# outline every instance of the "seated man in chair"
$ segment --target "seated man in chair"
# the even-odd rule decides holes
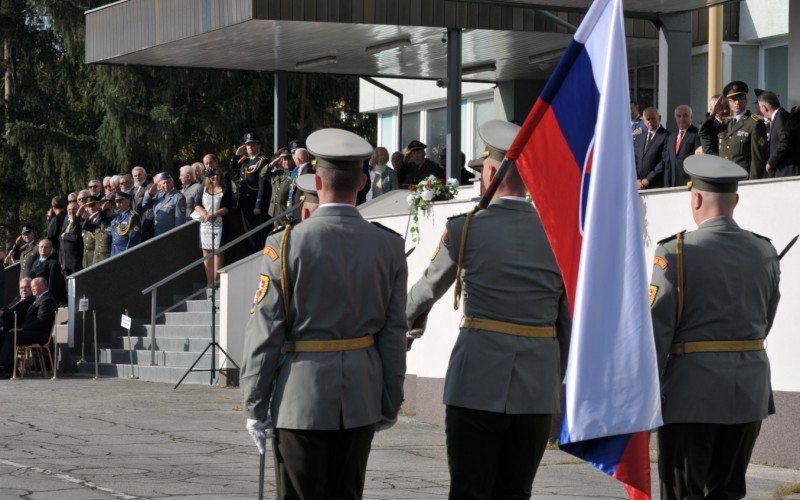
[[[25,317],[27,310],[34,301],[31,288],[31,278],[25,277],[19,283],[19,295],[14,298],[9,304],[0,309],[1,316],[0,317],[0,347],[2,347],[5,334],[15,328],[14,319],[14,313],[16,313],[17,319],[16,327],[20,327]]]
[[[28,309],[23,322],[17,332],[16,340],[17,346],[22,346],[34,344],[43,344],[47,342],[50,336],[57,309],[57,302],[48,289],[47,279],[39,277],[32,280],[31,289],[35,299]],[[10,377],[14,367],[14,337],[13,332],[9,330],[3,341],[3,345],[0,351],[0,368],[4,373],[3,379]]]

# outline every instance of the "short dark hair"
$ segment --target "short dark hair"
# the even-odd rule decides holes
[[[56,196],[52,198],[51,203],[52,207],[56,208],[61,209],[65,208],[65,201],[63,197],[59,196]]]
[[[358,191],[363,174],[363,170],[350,169],[344,170],[328,168],[318,168],[317,173],[320,177],[324,185],[333,192],[337,194],[341,194],[354,193]]]

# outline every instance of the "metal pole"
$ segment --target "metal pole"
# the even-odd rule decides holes
[[[708,36],[708,70],[707,103],[713,95],[721,92],[722,86],[722,47],[723,35],[722,31],[723,19],[723,5],[716,5],[708,8],[709,19]]]
[[[215,228],[214,224],[215,220],[211,220],[211,225],[211,276],[212,280],[211,297],[211,335],[212,333],[211,347],[210,385],[214,384],[216,365],[215,349],[216,345],[215,326],[216,300],[216,288],[218,285],[216,274],[216,261]],[[212,191],[211,204],[212,214],[215,213],[214,200],[213,192]]]
[[[52,341],[54,352],[53,375],[52,380],[58,380],[57,374],[58,358],[58,325],[54,325],[55,331],[52,336]]]
[[[446,130],[447,166],[442,166],[446,171],[446,177],[460,179],[461,157],[461,118],[462,38],[462,29],[449,28],[447,32],[447,95]]]
[[[85,356],[85,309],[82,313],[82,338],[81,355],[81,359],[76,363],[79,365],[86,363]],[[85,293],[82,298],[85,299]]]
[[[130,326],[125,330],[127,330],[129,346],[129,353],[130,365],[131,373],[129,377],[131,379],[137,379],[134,373],[133,350],[132,340],[130,330]],[[129,316],[127,308],[125,311],[125,316]]]
[[[94,353],[95,375],[94,380],[99,380],[99,365],[98,367],[99,359],[99,350],[97,344],[97,338],[96,315],[96,310],[93,310],[94,336]]]
[[[152,291],[151,296],[151,345],[150,349],[151,353],[151,366],[156,366],[155,357],[156,335],[156,320],[157,298],[157,288]]]
[[[259,461],[259,491],[258,496],[259,500],[263,500],[264,487],[265,465],[265,453],[261,453]]]
[[[14,311],[14,331],[13,329],[14,337],[13,364],[12,365],[12,380],[16,379],[17,366],[18,362],[17,353],[17,329],[18,325],[17,320],[17,311]]]

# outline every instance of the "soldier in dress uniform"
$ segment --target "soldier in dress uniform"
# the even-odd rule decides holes
[[[112,239],[111,256],[117,255],[141,242],[141,220],[139,214],[131,209],[131,198],[130,194],[118,190],[114,195],[114,201],[116,205],[116,211],[113,217],[110,221]],[[100,216],[102,222],[108,222],[108,217],[105,213]]]
[[[300,199],[303,203],[300,209],[300,221],[306,220],[319,207],[319,200],[316,188],[316,177],[313,173],[300,175],[297,179],[296,183],[300,193]]]
[[[282,148],[279,152],[277,160],[270,174],[271,190],[272,195],[269,207],[269,217],[272,218],[286,210],[287,206],[292,179],[291,180],[292,173],[296,167],[292,159],[292,155],[287,148]],[[288,223],[288,218],[284,217],[274,223],[276,229]]]
[[[231,172],[239,171],[238,183],[237,206],[241,213],[245,232],[250,231],[262,223],[262,212],[267,209],[271,197],[268,166],[269,160],[261,150],[261,140],[255,133],[246,133],[243,139],[244,144],[240,146],[231,158],[229,167]],[[256,236],[251,238],[251,244],[257,249],[263,248],[263,238],[259,232]]]
[[[411,161],[405,162],[397,174],[399,183],[403,186],[416,185],[424,179],[431,175],[441,179],[445,177],[445,171],[443,167],[437,164],[426,157],[425,149],[428,147],[419,140],[412,140],[406,148]]]
[[[561,411],[560,396],[569,346],[571,319],[563,280],[537,211],[526,199],[526,188],[517,170],[508,171],[488,209],[450,218],[428,268],[409,293],[406,314],[410,331],[409,343],[421,335],[427,313],[438,299],[455,283],[455,308],[459,307],[462,285],[464,292],[464,314],[459,335],[451,355],[445,381],[444,393],[447,452],[451,479],[450,499],[530,498],[535,474],[548,441],[552,415]],[[482,180],[488,185],[520,128],[508,122],[493,120],[482,125],[478,131],[488,150],[481,169]]]
[[[90,195],[85,198],[85,205],[80,209],[86,211],[81,227],[81,235],[83,242],[83,267],[87,268],[93,264],[96,245],[96,234],[99,228],[99,221],[100,209],[99,198],[94,195]]]
[[[765,176],[765,168],[768,158],[767,136],[765,124],[761,118],[745,109],[747,102],[748,87],[744,82],[735,81],[726,85],[722,93],[727,99],[718,98],[709,116],[702,123],[700,129],[700,138],[706,144],[714,141],[715,136],[718,140],[718,153],[720,157],[727,159],[739,165],[747,171],[749,179],[759,179]],[[730,107],[731,116],[723,122],[717,116],[726,105]]]
[[[354,205],[358,190],[366,183],[361,162],[372,154],[372,146],[354,133],[328,128],[311,134],[307,140],[308,149],[317,156],[317,186],[320,205],[317,211],[294,229],[291,225],[268,236],[261,266],[260,280],[246,330],[241,379],[247,427],[263,454],[266,430],[274,425],[276,436],[273,442],[278,498],[322,498],[355,499],[362,497],[368,456],[374,432],[394,424],[402,400],[405,369],[405,309],[407,269],[402,238],[395,233],[363,219]]]
[[[747,172],[733,162],[711,155],[695,155],[685,159],[685,170],[692,177],[691,210],[698,229],[689,233],[682,232],[661,241],[656,249],[650,292],[650,302],[658,363],[661,380],[663,425],[658,432],[661,499],[715,498],[738,499],[746,496],[745,474],[763,419],[774,412],[770,378],[770,366],[765,347],[765,339],[772,325],[779,299],[779,260],[775,249],[768,239],[740,228],[733,219],[734,208],[738,201],[737,182],[747,178]]]
[[[111,222],[113,218],[113,209],[110,200],[104,196],[99,202],[101,214],[105,214],[97,217],[98,222],[95,233],[95,250],[93,258],[93,263],[95,264],[104,260],[110,257],[113,244]]]
[[[11,252],[11,259],[13,263],[20,262],[20,280],[27,278],[33,262],[38,256],[38,247],[35,236],[33,226],[29,224],[23,224],[20,229],[20,235],[16,240]]]

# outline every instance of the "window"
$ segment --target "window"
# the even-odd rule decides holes
[[[395,149],[394,147],[395,137],[393,124],[394,120],[394,113],[389,112],[379,114],[380,128],[379,126],[380,132],[378,142],[378,146],[383,146],[388,150],[390,155]]]
[[[774,92],[778,95],[783,107],[788,106],[788,45],[763,47],[763,88]]]
[[[420,111],[409,113],[403,113],[402,134],[402,143],[399,147],[400,151],[404,148],[413,140],[420,140]]]
[[[426,126],[427,136],[425,142],[427,146],[427,156],[438,163],[439,152],[446,147],[446,137],[447,133],[446,126],[446,108],[428,109],[426,115]]]

